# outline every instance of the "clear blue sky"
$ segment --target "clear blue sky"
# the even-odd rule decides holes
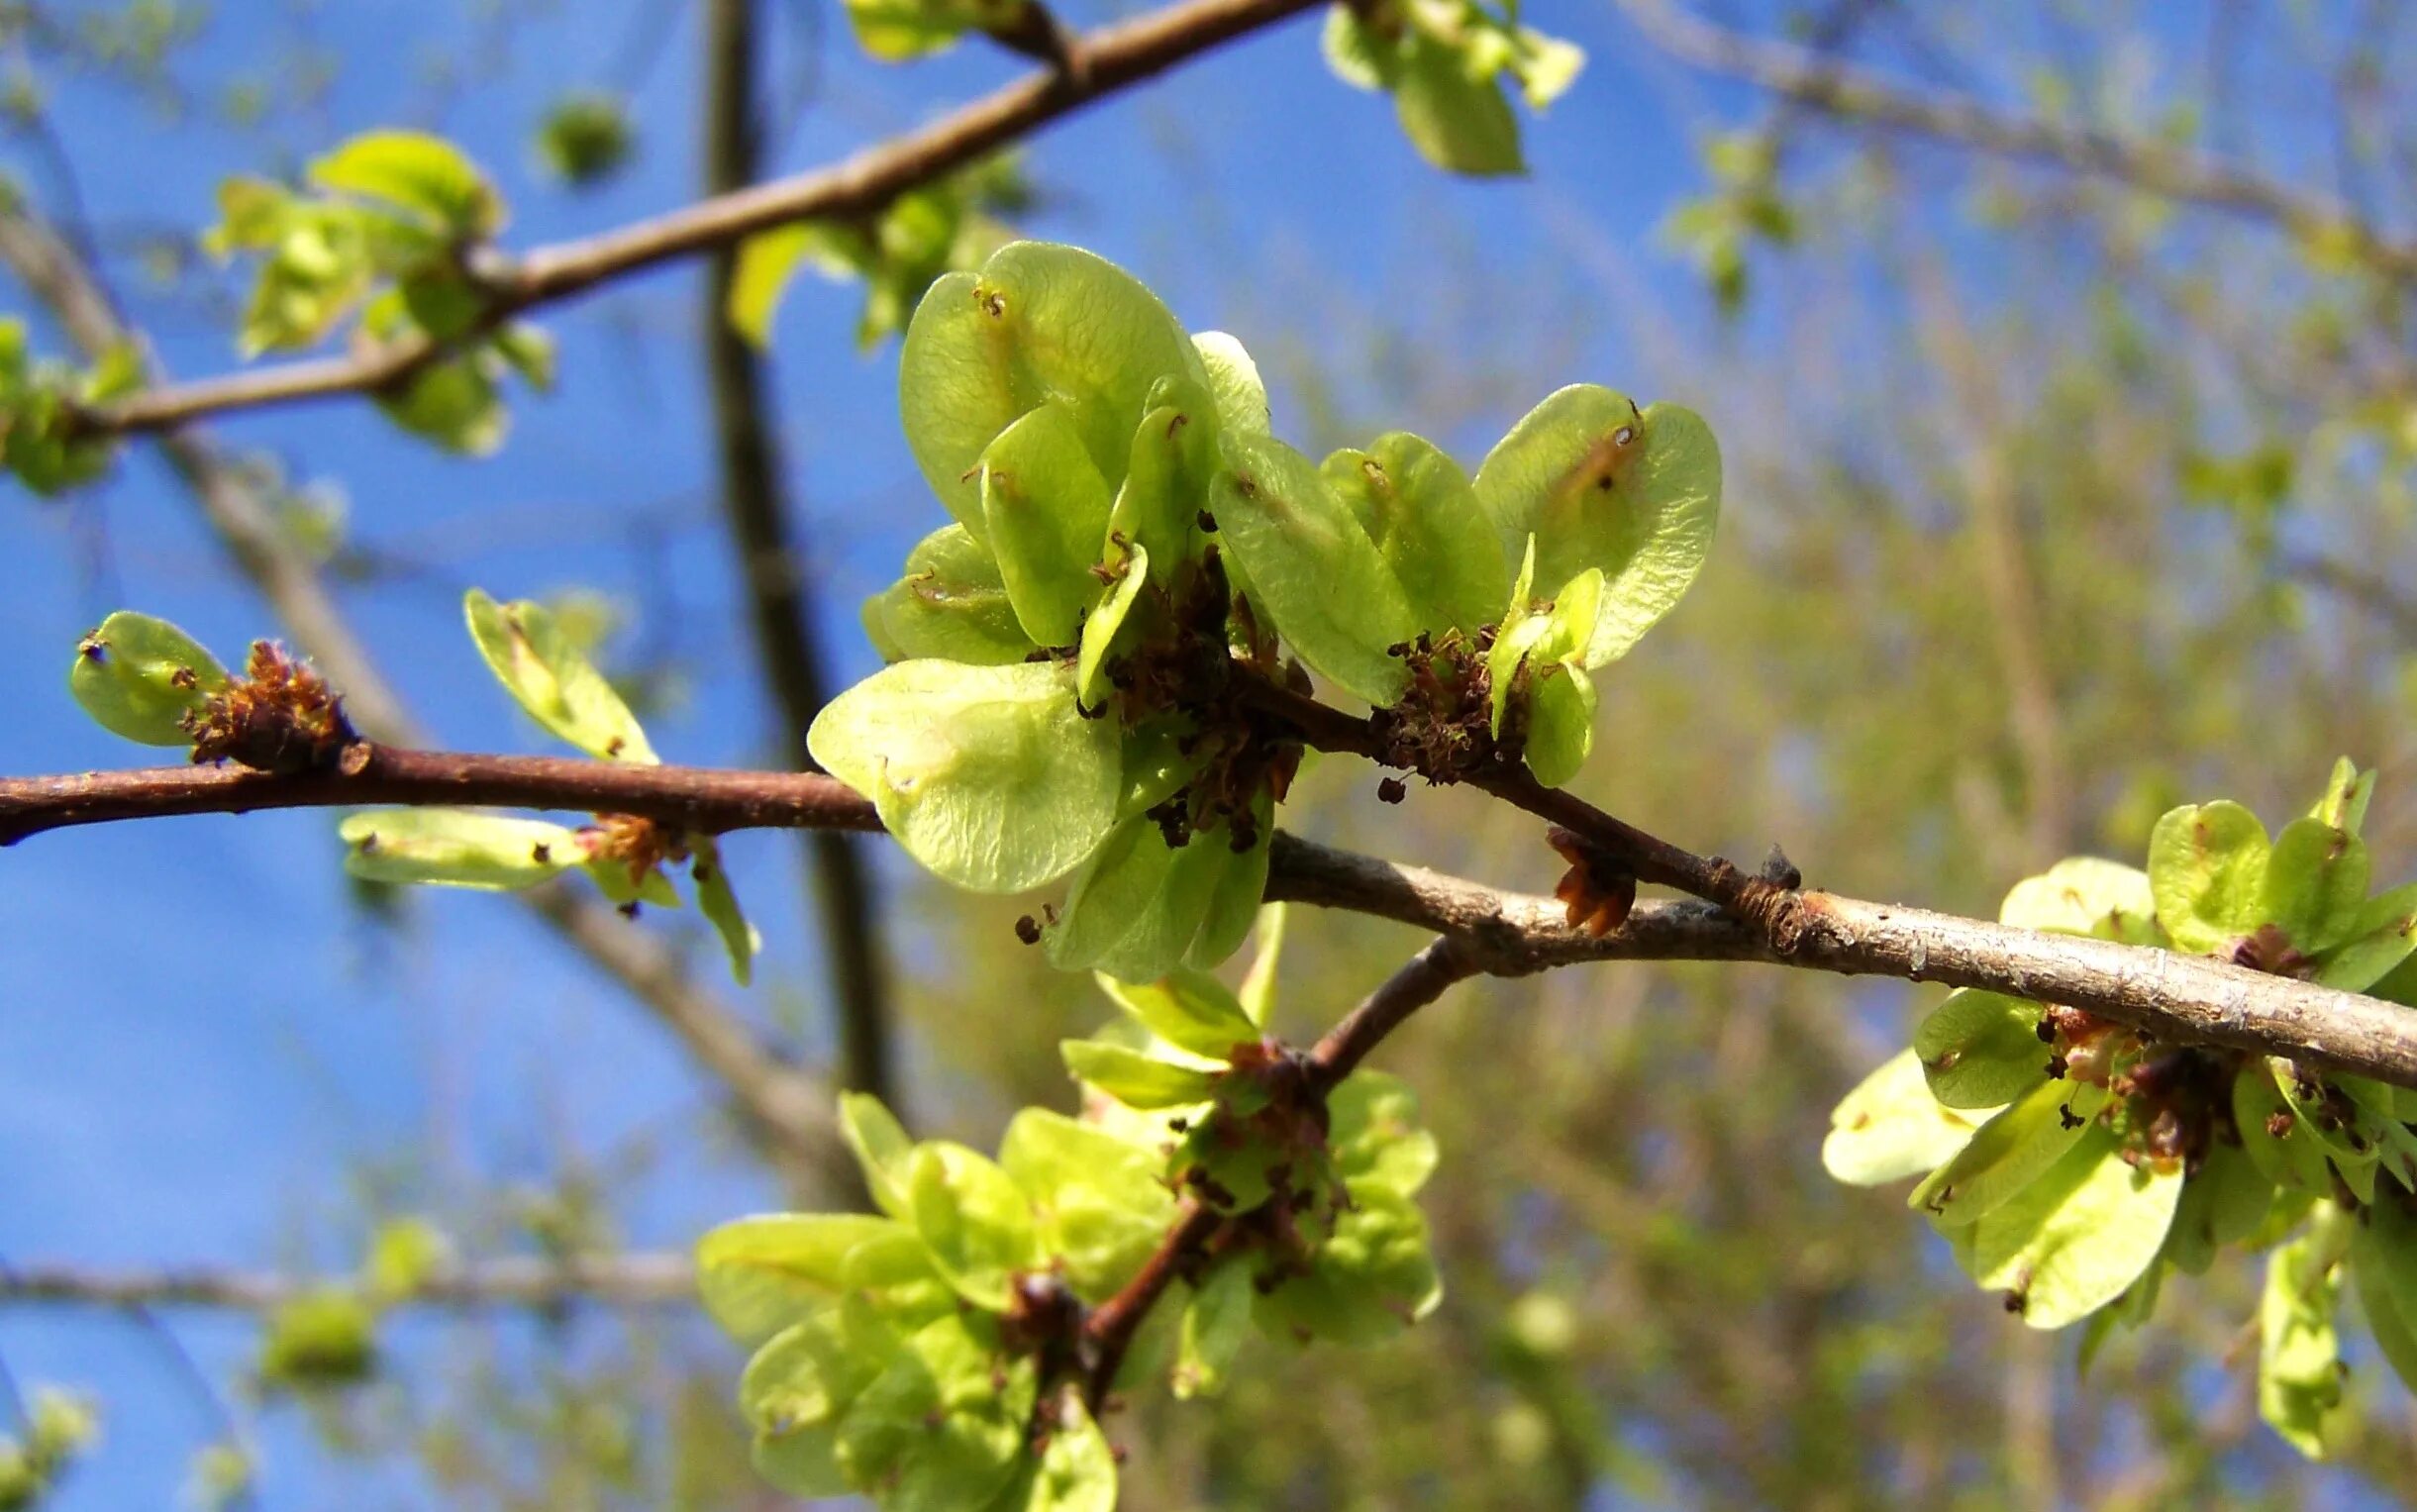
[[[536,1181],[655,1135],[683,1179],[642,1182],[623,1212],[632,1244],[673,1246],[770,1194],[730,1169],[696,1180],[699,1085],[654,1025],[496,898],[421,894],[405,934],[379,934],[347,907],[330,816],[302,813],[99,829],[39,839],[0,857],[0,1260],[94,1262],[350,1263],[351,1173],[365,1159],[411,1159],[429,1204],[498,1181]],[[1447,181],[1412,156],[1383,103],[1329,77],[1308,17],[1051,130],[1030,157],[1049,202],[1030,229],[1092,247],[1152,281],[1195,330],[1227,326],[1269,359],[1285,424],[1281,347],[1352,340],[1316,324],[1379,299],[1414,327],[1445,319],[1519,330],[1603,329],[1583,302],[1667,298],[1700,319],[1700,299],[1650,230],[1693,174],[1671,73],[1623,64],[1621,35],[1592,9],[1538,18],[1587,44],[1595,65],[1530,137],[1532,180],[1478,185]],[[451,461],[352,402],[224,423],[219,436],[344,485],[356,544],[426,569],[348,598],[389,674],[453,746],[545,750],[475,663],[455,607],[469,581],[510,596],[594,584],[643,608],[625,648],[674,650],[694,695],[652,732],[671,759],[754,761],[769,745],[713,512],[706,419],[692,354],[695,269],[682,267],[550,314],[565,376],[554,398],[516,402],[516,433],[493,461]],[[466,7],[355,1],[311,12],[311,37],[342,63],[323,116],[252,134],[166,119],[113,86],[61,79],[55,114],[95,226],[204,226],[222,175],[273,166],[359,129],[403,122],[447,131],[492,168],[513,203],[512,245],[576,235],[678,202],[692,192],[697,66],[689,17],[678,18],[636,102],[644,140],[636,169],[604,193],[575,197],[535,178],[526,144],[544,101],[613,75],[641,0],[557,5],[511,27],[507,75],[449,106],[424,82],[427,59],[480,54]],[[76,635],[121,604],[173,617],[231,657],[269,621],[203,534],[175,480],[139,453],[112,483],[69,508],[7,494],[12,549],[0,557],[0,767],[21,773],[128,763],[139,756],[76,714],[62,680]],[[811,522],[830,639],[852,675],[869,666],[854,607],[940,513],[917,482],[895,426],[893,352],[854,352],[855,291],[803,279],[778,327],[780,412],[792,485]],[[107,1315],[0,1312],[0,1357],[20,1382],[66,1381],[106,1398],[109,1441],[60,1503],[65,1508],[164,1505],[211,1425],[151,1338]],[[1012,75],[1014,63],[977,48],[910,69],[874,66],[835,34],[813,55],[821,94],[776,153],[780,169],[808,166]],[[769,946],[754,1005],[817,987],[785,840],[740,837],[731,859]],[[359,1486],[286,1412],[267,1415],[265,1506],[328,1506]],[[261,67],[296,14],[267,0],[230,0],[180,74],[201,84]],[[117,268],[177,373],[221,370],[234,356],[219,315],[151,300]],[[238,1319],[171,1318],[206,1369],[226,1376],[253,1343]],[[1533,395],[1581,376],[1663,392],[1613,349],[1533,376]],[[1578,260],[1635,278],[1465,279],[1472,267]],[[1456,442],[1471,456],[1516,414],[1509,406]],[[52,183],[30,155],[14,166],[50,205]]]
[[[429,1206],[662,1138],[675,1179],[643,1180],[620,1211],[631,1244],[672,1247],[771,1194],[708,1157],[693,1132],[703,1089],[651,1022],[496,898],[417,895],[405,933],[378,933],[348,907],[330,816],[301,813],[88,829],[0,854],[0,1260],[350,1264],[354,1171],[402,1158]],[[1377,310],[1414,328],[1555,335],[1523,397],[1586,378],[1698,405],[1721,427],[1749,424],[1619,339],[1623,307],[1649,303],[1684,331],[1709,328],[1705,298],[1654,232],[1675,199],[1702,184],[1692,151],[1707,114],[1747,120],[1751,102],[1654,61],[1602,5],[1534,7],[1534,20],[1588,47],[1587,75],[1529,135],[1530,180],[1452,182],[1415,159],[1382,101],[1332,79],[1306,17],[1050,130],[1029,158],[1047,200],[1030,231],[1090,246],[1151,281],[1193,329],[1231,329],[1269,365],[1280,431],[1296,421],[1281,353],[1361,341],[1348,314]],[[592,584],[643,610],[623,648],[673,652],[692,696],[650,726],[668,759],[756,762],[771,744],[713,513],[711,456],[693,354],[696,271],[683,266],[551,313],[564,379],[551,400],[515,399],[515,435],[492,461],[452,461],[350,402],[224,422],[218,436],[345,487],[356,545],[418,570],[351,590],[348,601],[388,672],[450,746],[547,750],[480,668],[458,622],[458,592],[473,581],[507,597]],[[462,4],[226,2],[180,75],[202,85],[258,69],[303,27],[342,66],[323,114],[255,134],[164,118],[118,87],[58,79],[55,116],[96,226],[204,226],[222,175],[276,166],[366,127],[412,123],[448,132],[493,169],[513,205],[512,246],[577,235],[687,199],[696,175],[693,19],[680,8],[635,104],[644,139],[636,169],[602,194],[575,197],[534,178],[527,141],[546,100],[614,75],[645,0],[515,5],[504,75],[452,105],[426,82],[431,58],[475,68],[493,44]],[[70,507],[0,494],[11,548],[0,559],[0,770],[31,772],[128,764],[140,757],[77,715],[63,682],[75,637],[115,606],[175,618],[228,655],[273,625],[204,535],[175,480],[139,452],[113,482]],[[919,484],[895,426],[894,352],[855,353],[856,291],[803,279],[777,327],[779,408],[790,482],[809,519],[829,638],[850,676],[869,667],[855,607],[941,513]],[[151,1338],[108,1316],[0,1311],[0,1358],[19,1382],[64,1381],[106,1398],[109,1443],[59,1503],[68,1509],[166,1505],[210,1425]],[[819,51],[787,50],[777,90],[819,69],[816,102],[777,149],[776,168],[803,168],[1012,76],[1015,62],[978,48],[906,69],[866,62],[828,15]],[[785,838],[734,839],[732,866],[768,943],[752,1008],[818,988]],[[265,1419],[267,1507],[357,1505],[357,1468],[329,1462],[289,1411]],[[223,313],[151,301],[122,277],[176,372],[218,371],[234,360]],[[173,1325],[213,1376],[228,1376],[253,1343],[241,1321],[175,1316]],[[1519,410],[1510,398],[1439,435],[1471,461]],[[56,186],[30,154],[12,166],[51,206]],[[1418,385],[1379,373],[1358,398]],[[1393,410],[1392,423],[1440,431],[1441,419]],[[368,1504],[416,1504],[407,1482]]]

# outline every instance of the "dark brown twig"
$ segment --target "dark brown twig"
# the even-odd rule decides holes
[[[805,564],[782,484],[767,366],[734,327],[727,308],[739,261],[735,243],[715,248],[700,312],[724,506],[784,764],[799,771],[820,769],[807,746],[807,731],[830,695]],[[819,922],[836,1025],[836,1079],[841,1087],[872,1094],[905,1116],[889,1056],[891,1008],[873,886],[860,845],[847,835],[819,829],[801,835],[808,886]],[[719,194],[744,190],[756,178],[760,147],[755,94],[755,0],[709,0],[706,8],[706,188]]]
[[[1176,1220],[1144,1265],[1118,1292],[1092,1310],[1084,1324],[1083,1339],[1086,1360],[1082,1385],[1086,1405],[1096,1414],[1103,1408],[1135,1335],[1190,1258],[1205,1249],[1224,1220],[1220,1212],[1193,1199],[1186,1199]]]
[[[1434,1002],[1453,985],[1480,972],[1475,955],[1456,936],[1445,935],[1426,946],[1375,989],[1317,1043],[1308,1056],[1320,1084],[1330,1086],[1350,1075],[1372,1049],[1418,1010]]]

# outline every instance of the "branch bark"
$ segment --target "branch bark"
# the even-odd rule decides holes
[[[785,765],[802,772],[820,769],[807,747],[806,732],[830,695],[808,583],[781,479],[767,367],[736,330],[727,309],[739,262],[735,244],[714,249],[700,313],[725,509]],[[827,963],[838,1050],[835,1079],[844,1088],[865,1091],[901,1109],[891,1063],[889,991],[880,947],[872,880],[857,845],[843,834],[815,830],[800,837],[808,890],[814,900]],[[716,194],[746,190],[758,175],[759,138],[755,89],[755,0],[709,0],[705,8],[706,188]]]
[[[820,169],[727,193],[589,238],[536,249],[516,261],[498,254],[480,271],[491,292],[490,321],[498,321],[663,262],[710,251],[788,221],[860,215],[1070,114],[1235,39],[1312,8],[1321,0],[1186,0],[1155,14],[1099,30],[1068,43],[1065,62],[1019,80],[918,129]],[[82,413],[85,425],[102,432],[148,432],[218,413],[374,390],[397,381],[443,353],[439,345],[415,339],[345,355],[295,361],[146,390]]]
[[[1779,885],[1649,835],[1561,790],[1540,787],[1522,768],[1473,784],[1575,832],[1630,863],[1640,877],[1695,893],[1708,903],[1640,903],[1621,928],[1599,938],[1566,925],[1563,905],[1277,835],[1266,897],[1370,913],[1453,937],[1474,971],[1511,976],[1593,959],[1681,959],[1751,961],[1969,987],[2083,1009],[2178,1043],[2214,1043],[2417,1087],[2417,1014],[2397,1005],[2202,957],[2062,935]],[[431,801],[579,809],[605,797],[615,809],[712,828],[827,826],[865,831],[878,825],[870,806],[825,775],[634,766],[552,757],[462,756],[373,749],[356,775],[289,777],[189,767],[0,780],[0,833],[28,834],[61,825],[161,815],[389,802],[398,791],[427,792]],[[1364,722],[1312,703],[1321,730],[1366,731]]]

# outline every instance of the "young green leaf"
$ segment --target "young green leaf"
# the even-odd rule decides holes
[[[2356,837],[2360,835],[2372,792],[2376,774],[2373,770],[2360,771],[2348,756],[2337,759],[2324,793],[2308,816]]]
[[[708,1232],[695,1247],[699,1297],[713,1321],[741,1343],[757,1343],[838,1301],[843,1292],[846,1261],[853,1251],[869,1240],[903,1232],[894,1220],[869,1215],[782,1213],[748,1217],[726,1223]]]
[[[1943,1105],[1960,1109],[1995,1109],[2017,1100],[2046,1077],[2049,1054],[2038,1035],[2042,1009],[2035,1003],[1969,989],[1954,992],[1926,1017],[1913,1042],[1932,1092]]]
[[[1288,909],[1286,903],[1266,903],[1258,911],[1257,924],[1259,942],[1258,949],[1237,992],[1237,998],[1253,1024],[1263,1031],[1272,1011],[1283,943],[1287,927]]]
[[[1203,332],[1191,338],[1203,365],[1223,433],[1231,434],[1263,435],[1271,431],[1271,415],[1265,387],[1257,365],[1238,339],[1224,332]]]
[[[2263,920],[2280,927],[2296,949],[2311,957],[2351,939],[2367,894],[2370,864],[2367,846],[2348,832],[2315,819],[2292,820],[2274,839],[2262,880],[2258,911]]]
[[[2107,1097],[2104,1089],[2092,1085],[2047,1080],[1981,1125],[1962,1149],[1916,1187],[1907,1204],[1930,1215],[1938,1228],[1951,1231],[1973,1223],[1995,1207],[2015,1196],[2073,1148]]]
[[[841,1093],[838,1122],[843,1140],[856,1159],[868,1190],[877,1206],[892,1217],[903,1219],[911,1216],[909,1161],[914,1146],[899,1123],[876,1096],[856,1092]]]
[[[1442,1283],[1434,1262],[1426,1220],[1414,1203],[1380,1186],[1352,1191],[1352,1206],[1337,1215],[1333,1233],[1316,1248],[1307,1275],[1261,1277],[1275,1284],[1255,1298],[1254,1314],[1260,1331],[1282,1340],[1324,1339],[1351,1345],[1379,1344],[1430,1313],[1441,1301]]]
[[[1977,1219],[1968,1265],[1979,1286],[2008,1294],[2008,1307],[2019,1311],[2028,1325],[2042,1330],[2063,1328],[2116,1299],[2156,1259],[2165,1240],[2185,1179],[2178,1161],[2162,1167],[2155,1162],[2129,1163],[2115,1135],[2095,1125],[2046,1172]]]
[[[1597,697],[1592,681],[1574,661],[1548,665],[1529,687],[1529,707],[1524,757],[1537,781],[1550,788],[1563,785],[1577,776],[1590,753]],[[1539,670],[1531,659],[1530,670]]]
[[[1216,1072],[1159,1059],[1126,1047],[1093,1040],[1069,1040],[1060,1043],[1060,1054],[1069,1074],[1134,1109],[1145,1111],[1191,1106],[1212,1100],[1216,1089]]]
[[[909,1335],[881,1374],[857,1396],[838,1422],[836,1457],[852,1487],[880,1489],[884,1505],[900,1509],[982,1508],[1013,1476],[1037,1394],[1034,1367],[1029,1360],[1002,1364],[994,1326],[979,1314],[939,1318]]]
[[[1107,689],[1103,679],[1107,662],[1149,577],[1151,561],[1147,549],[1137,544],[1130,549],[1121,566],[1121,572],[1082,623],[1076,669],[1077,694],[1085,708],[1103,708]]]
[[[1435,1135],[1420,1126],[1418,1098],[1405,1081],[1382,1072],[1359,1070],[1330,1092],[1328,1147],[1336,1166],[1355,1195],[1369,1186],[1380,1187],[1406,1199],[1413,1196],[1424,1186],[1440,1160]]]
[[[1365,451],[1337,451],[1320,467],[1335,492],[1351,509],[1402,586],[1418,629],[1436,635],[1455,630],[1470,637],[1496,617],[1510,573],[1500,538],[1465,473],[1448,454],[1417,436],[1397,432],[1378,437]]]
[[[370,198],[417,215],[451,239],[465,240],[487,237],[501,228],[501,202],[482,174],[458,150],[441,138],[410,131],[376,131],[353,137],[310,165],[308,177],[319,188]]]
[[[997,560],[962,525],[950,525],[925,537],[909,554],[903,578],[865,604],[865,619],[887,661],[933,658],[982,665],[1009,665],[1024,661],[1035,647],[1017,619]]]
[[[1473,483],[1507,550],[1537,537],[1536,583],[1555,588],[1592,566],[1604,571],[1607,591],[1593,637],[1579,659],[1589,669],[1621,656],[1685,594],[1701,567],[1716,528],[1721,488],[1720,453],[1709,428],[1692,411],[1662,403],[1639,409],[1627,397],[1590,384],[1559,390],[1522,419],[1486,457]]]
[[[2270,846],[2262,823],[2244,806],[2229,800],[2178,808],[2162,817],[2151,836],[2149,869],[2160,922],[2180,950],[2204,954],[2226,949],[2262,924],[2263,886]]]
[[[2271,1252],[2259,1318],[2261,1348],[2258,1390],[2261,1414],[2270,1426],[2303,1455],[2320,1460],[2334,1447],[2346,1425],[2343,1370],[2334,1319],[2339,1288],[2336,1262],[2347,1236],[2342,1215],[2327,1207],[2305,1235]]]
[[[1157,1037],[1184,1051],[1221,1062],[1229,1058],[1238,1045],[1257,1043],[1259,1033],[1235,994],[1220,981],[1203,971],[1179,968],[1159,979],[1144,983],[1126,983],[1103,974],[1097,983],[1117,1005]]]
[[[2330,1197],[2333,1188],[2325,1152],[2314,1131],[2304,1126],[2279,1090],[2271,1062],[2265,1058],[2252,1058],[2237,1071],[2232,1088],[2232,1112],[2248,1158],[2269,1181],[2314,1196]]]
[[[997,251],[977,273],[952,273],[934,281],[909,325],[900,355],[901,408],[910,449],[937,497],[978,538],[984,533],[976,463],[995,438],[1018,418],[1047,401],[1064,405],[1098,471],[1112,490],[1123,481],[1137,425],[1157,380],[1173,373],[1207,382],[1206,368],[1177,322],[1153,293],[1126,272],[1084,251],[1051,244],[1018,241]]]
[[[1149,573],[1161,588],[1172,589],[1182,575],[1180,568],[1200,557],[1206,537],[1199,520],[1208,484],[1221,462],[1212,408],[1205,389],[1188,378],[1168,378],[1154,389],[1153,405],[1136,428],[1126,474],[1116,496],[1108,525],[1111,542],[1145,557]]]
[[[832,1308],[792,1325],[766,1341],[751,1360],[740,1380],[740,1410],[754,1431],[753,1461],[758,1472],[777,1488],[798,1496],[837,1496],[852,1489],[837,1461],[835,1419],[878,1373],[879,1363],[861,1361],[852,1348],[838,1309]]]
[[[957,1292],[978,1307],[1004,1313],[1012,1303],[1012,1276],[1038,1267],[1043,1260],[1030,1199],[1001,1166],[966,1147],[947,1142],[930,1142],[917,1146],[907,1167],[911,1218],[939,1269]]]
[[[509,431],[509,413],[503,403],[499,385],[502,363],[496,354],[482,349],[428,363],[374,397],[379,409],[404,430],[467,456],[487,456],[500,449]]]
[[[2083,857],[2060,860],[2045,873],[2022,880],[2005,896],[1999,922],[2021,928],[2148,943],[2146,934],[2154,929],[2155,901],[2146,872],[2109,860]]]
[[[1046,1441],[1037,1458],[1028,1457],[1017,1475],[984,1512],[1115,1512],[1117,1501],[1117,1453],[1075,1395],[1070,1390],[1043,1410],[1047,1420]]]
[[[496,890],[516,890],[547,881],[568,867],[584,863],[587,856],[574,831],[552,823],[456,809],[423,808],[362,811],[347,817],[338,828],[347,847],[346,871],[363,880],[399,884],[433,884]]]
[[[1030,1200],[1043,1255],[1063,1266],[1068,1285],[1087,1302],[1101,1301],[1132,1276],[1159,1242],[1174,1217],[1174,1199],[1162,1180],[1163,1159],[1155,1152],[1050,1110],[1026,1108],[1010,1124],[1000,1146],[1000,1164]]]
[[[1881,1064],[1837,1104],[1822,1151],[1823,1165],[1835,1179],[1855,1186],[1875,1186],[1936,1168],[1951,1159],[1985,1119],[1981,1113],[1966,1114],[1941,1106],[1928,1087],[1919,1054],[1910,1048]]]
[[[626,703],[557,625],[553,613],[543,605],[525,600],[502,604],[475,587],[464,596],[464,611],[470,634],[493,673],[529,714],[557,737],[599,758],[654,765],[658,759]]]
[[[2417,883],[2410,883],[2362,901],[2346,930],[2347,938],[2332,950],[2320,955],[2314,979],[2324,985],[2361,993],[2375,986],[2417,952]]]
[[[2177,1206],[2165,1254],[2176,1267],[2190,1274],[2204,1273],[2220,1249],[2246,1241],[2257,1232],[2273,1205],[2277,1185],[2241,1147],[2219,1140],[2211,1141],[2198,1168],[2190,1173]]]
[[[1401,45],[1389,70],[1398,119],[1406,136],[1426,160],[1448,171],[1474,176],[1513,175],[1525,172],[1518,126],[1499,83],[1487,73],[1473,76],[1460,50],[1413,31]]]
[[[1073,694],[1073,669],[1057,662],[976,667],[935,659],[900,662],[860,682],[825,706],[809,730],[809,750],[829,771],[873,801],[886,827],[913,857],[946,880],[978,892],[1005,893],[1026,890],[1063,875],[1092,854],[1113,829],[1123,781],[1115,721],[1083,718]]]
[[[734,978],[742,987],[751,984],[753,960],[761,948],[760,936],[745,916],[732,887],[716,842],[707,836],[691,839],[691,878],[696,890],[700,912],[716,930],[731,963]]]
[[[1416,634],[1411,612],[1391,569],[1351,513],[1308,459],[1273,439],[1241,436],[1226,439],[1230,470],[1220,473],[1211,488],[1209,508],[1223,541],[1247,576],[1254,605],[1311,667],[1355,695],[1382,707],[1397,699],[1406,683],[1406,669],[1388,649]],[[1337,584],[1351,584],[1349,594],[1337,592]]]
[[[1222,1391],[1233,1361],[1248,1338],[1252,1321],[1254,1290],[1250,1265],[1238,1259],[1218,1265],[1192,1292],[1181,1314],[1176,1361],[1171,1377],[1171,1390],[1179,1401],[1199,1396],[1213,1397]]]
[[[1071,411],[1056,403],[1043,403],[1009,425],[981,454],[979,492],[985,537],[1023,630],[1040,647],[1071,645],[1101,585],[1089,570],[1102,556],[1111,501],[1106,482],[1088,455]]]
[[[1199,927],[1184,955],[1181,964],[1197,970],[1209,970],[1221,964],[1238,950],[1259,914],[1270,869],[1273,805],[1272,797],[1262,792],[1255,801],[1257,843],[1247,852],[1236,854],[1223,831],[1212,831],[1193,843],[1224,844],[1228,857]]]
[[[199,715],[211,696],[226,689],[230,680],[224,668],[206,649],[168,621],[129,611],[117,611],[80,641],[70,671],[70,692],[87,715],[111,733],[144,745],[190,748],[194,739],[182,722],[187,714]]]
[[[2417,1391],[2417,1223],[2400,1203],[2387,1202],[2372,1209],[2352,1236],[2349,1259],[2362,1306],[2380,1351],[2406,1386]]]

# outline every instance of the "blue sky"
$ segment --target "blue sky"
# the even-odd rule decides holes
[[[368,929],[346,903],[331,816],[299,813],[117,827],[38,838],[0,861],[0,1260],[349,1264],[355,1207],[346,1178],[364,1159],[413,1164],[416,1199],[437,1207],[493,1183],[534,1182],[667,1130],[672,1163],[694,1165],[702,1088],[655,1026],[496,898],[420,895],[400,936]],[[1318,324],[1356,303],[1513,330],[1603,329],[1587,300],[1702,301],[1651,235],[1661,211],[1695,179],[1672,74],[1623,64],[1619,35],[1592,10],[1537,18],[1590,46],[1594,68],[1529,137],[1534,178],[1486,185],[1448,181],[1414,158],[1381,101],[1332,79],[1307,17],[1050,130],[1029,159],[1048,200],[1030,230],[1092,247],[1153,282],[1194,329],[1230,328],[1257,350],[1351,339]],[[546,750],[479,668],[457,619],[462,585],[518,596],[591,584],[644,607],[626,646],[674,650],[693,695],[651,729],[670,759],[746,763],[770,741],[711,506],[711,460],[692,353],[694,268],[676,267],[549,314],[565,378],[554,398],[516,401],[516,432],[498,458],[465,464],[410,441],[356,402],[225,421],[217,437],[344,486],[354,543],[426,569],[347,598],[385,669],[450,746]],[[54,114],[95,225],[204,226],[222,175],[276,166],[362,128],[407,123],[445,130],[491,167],[513,205],[512,246],[583,234],[690,196],[697,66],[687,18],[676,20],[636,103],[644,144],[634,171],[602,193],[576,197],[533,176],[528,131],[549,98],[614,74],[639,1],[554,6],[512,27],[507,74],[451,105],[424,83],[426,60],[479,55],[463,7],[355,2],[309,11],[238,0],[223,5],[180,75],[203,82],[259,69],[300,16],[342,68],[324,112],[257,134],[166,119],[114,86],[59,79]],[[13,549],[0,558],[0,768],[33,773],[142,760],[75,713],[62,678],[77,634],[122,604],[172,617],[229,656],[271,624],[197,526],[188,500],[159,463],[137,453],[109,485],[70,507],[7,495]],[[895,424],[893,352],[855,353],[855,291],[806,279],[790,295],[777,328],[779,414],[793,490],[809,517],[829,640],[852,675],[869,666],[854,607],[940,513],[917,482]],[[0,1313],[0,1356],[19,1382],[64,1381],[106,1398],[109,1441],[60,1501],[67,1509],[165,1504],[211,1424],[151,1337],[114,1317],[26,1310]],[[977,48],[911,68],[877,67],[833,34],[819,48],[820,100],[776,151],[778,169],[811,165],[1012,76],[1015,63]],[[730,859],[769,945],[754,1007],[817,985],[785,840],[738,837]],[[641,1181],[621,1209],[631,1243],[673,1246],[770,1194],[725,1164],[703,1179]],[[321,1506],[361,1492],[355,1467],[330,1463],[288,1411],[263,1420],[267,1507]],[[233,361],[223,321],[126,283],[172,369],[191,376]],[[240,1321],[176,1316],[171,1322],[207,1370],[226,1375],[252,1346]],[[1583,252],[1638,280],[1465,278],[1472,267],[1524,267]],[[1533,396],[1581,376],[1662,392],[1617,350],[1592,350],[1568,371],[1535,372]],[[1472,456],[1516,415],[1508,408],[1455,443]],[[50,204],[56,188],[31,156],[13,166]]]

